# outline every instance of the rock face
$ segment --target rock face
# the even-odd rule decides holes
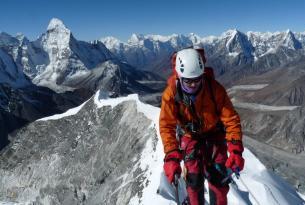
[[[133,100],[125,102],[113,108],[106,106],[98,109],[92,98],[81,109],[76,115],[69,116],[56,120],[36,121],[21,129],[16,135],[12,143],[1,152],[0,159],[0,201],[6,201],[23,202],[41,204],[127,204],[132,196],[141,195],[142,175],[144,171],[139,166],[138,162],[142,151],[149,138],[157,140],[156,130],[149,126],[153,123],[135,109],[136,104]],[[155,147],[154,143],[148,146]]]
[[[0,133],[1,131],[0,140],[0,150],[9,144],[8,133],[10,133],[19,128],[23,126],[27,123],[27,121],[21,118],[15,116],[3,110],[0,110]]]
[[[59,94],[47,88],[37,86],[33,84],[25,87],[19,88],[12,87],[11,85],[3,83],[4,84],[0,84],[0,113],[1,117],[0,128],[0,151],[8,142],[8,134],[21,127],[27,123],[35,120],[42,117],[55,114],[63,112],[68,109],[77,106],[81,102],[85,100],[86,95],[90,95],[90,93],[85,94],[81,94],[81,90]]]
[[[304,124],[304,92],[305,68],[302,64],[301,66],[293,66],[288,68],[278,69],[259,76],[253,76],[238,82],[241,85],[245,84],[260,85],[264,85],[262,88],[253,90],[245,88],[241,89],[236,86],[228,90],[236,106],[244,110],[242,113],[252,111],[257,114],[253,115],[245,114],[244,117],[246,131],[257,134],[260,136],[268,136],[268,143],[289,152],[297,154],[300,153],[304,153],[305,145],[304,141],[305,137],[303,130],[305,129]],[[265,108],[260,109],[258,105],[269,106]],[[247,103],[252,106],[245,107],[243,103]]]
[[[24,74],[23,71],[22,67],[17,64],[14,59],[15,56],[18,55],[18,49],[21,45],[20,41],[16,38],[13,37],[8,34],[1,32],[0,35],[0,83],[3,83],[8,84],[13,87],[18,87],[27,86],[29,83],[29,81]]]
[[[72,92],[68,92],[60,94],[53,91],[49,89],[44,87],[40,87],[33,84],[29,84],[28,86],[19,88],[10,86],[10,84],[2,83],[0,86],[0,111],[1,115],[0,126],[0,151],[8,142],[8,134],[28,123],[42,117],[52,115],[56,113],[60,113],[65,111],[70,108],[78,105],[85,100],[89,98],[93,94],[88,91],[84,92],[80,89]]]
[[[286,68],[274,70],[261,75],[249,77],[238,82],[239,86],[234,86],[228,90],[234,104],[241,116],[244,135],[250,137],[246,139],[247,145],[259,158],[266,166],[289,181],[296,188],[303,193],[305,192],[305,177],[304,172],[305,166],[305,136],[304,132],[305,128],[304,105],[304,63],[297,66],[293,66]]]

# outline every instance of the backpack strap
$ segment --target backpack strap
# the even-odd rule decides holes
[[[196,134],[200,133],[200,131],[202,124],[203,120],[198,116],[196,111],[195,106],[189,95],[185,94],[182,90],[181,85],[179,81],[179,79],[177,79],[176,82],[176,86],[175,103],[177,110],[177,116],[179,119],[181,123],[181,127],[186,130],[191,132],[192,134]],[[190,121],[186,121],[183,115],[184,115],[184,110],[182,110],[182,108],[181,104],[184,104],[187,108],[191,114],[191,115],[194,120]]]

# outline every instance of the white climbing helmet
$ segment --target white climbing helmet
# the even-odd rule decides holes
[[[201,56],[197,50],[192,48],[188,48],[177,52],[176,57],[175,65],[175,69],[177,73],[179,78],[194,78],[198,77],[203,74],[204,70],[204,64],[203,60]]]

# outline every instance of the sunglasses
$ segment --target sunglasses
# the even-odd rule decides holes
[[[193,83],[197,84],[198,83],[202,80],[202,76],[195,78],[182,78],[183,83],[188,84],[192,84]]]

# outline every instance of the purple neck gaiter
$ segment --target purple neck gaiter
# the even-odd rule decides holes
[[[192,88],[187,86],[188,85],[185,85],[181,79],[180,82],[182,90],[188,94],[196,94],[200,87],[201,87],[202,81],[199,82],[196,86]]]

